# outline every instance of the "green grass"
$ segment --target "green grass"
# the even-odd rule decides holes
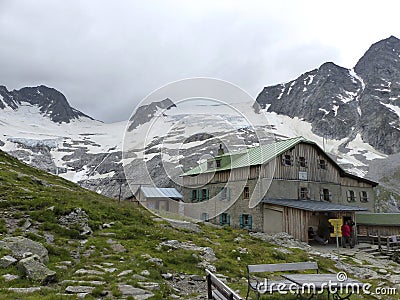
[[[106,286],[96,287],[93,294],[87,299],[95,299],[102,291],[107,290],[115,297],[122,296],[117,285],[123,283],[139,287],[138,281],[130,275],[140,273],[144,270],[150,270],[149,280],[160,283],[160,290],[156,291],[153,299],[169,299],[172,291],[162,278],[161,274],[169,272],[174,274],[180,273],[204,275],[204,269],[197,267],[200,260],[198,252],[157,247],[161,241],[171,240],[190,241],[198,246],[212,247],[218,259],[214,264],[218,273],[227,275],[229,286],[240,291],[241,296],[246,296],[246,264],[253,264],[307,261],[311,259],[307,253],[298,249],[290,249],[291,254],[287,255],[275,250],[276,246],[251,238],[246,231],[225,227],[218,227],[200,224],[201,232],[197,233],[182,229],[173,228],[166,222],[156,222],[153,215],[145,209],[129,202],[118,202],[82,188],[68,181],[33,168],[0,151],[0,211],[7,211],[22,226],[26,218],[30,218],[35,232],[26,232],[20,229],[15,231],[12,235],[23,235],[31,239],[42,243],[48,249],[50,261],[47,266],[51,269],[57,271],[57,282],[67,279],[85,277],[74,275],[75,271],[82,268],[89,269],[97,269],[93,266],[104,262],[113,263],[118,270],[100,277],[92,276],[93,279],[106,281]],[[81,243],[83,239],[76,228],[66,229],[57,223],[58,218],[79,207],[84,209],[91,219],[89,224],[94,232],[85,244]],[[56,294],[63,292],[66,286],[53,283],[48,289],[28,295],[18,295],[12,292],[0,291],[2,299],[66,299]],[[37,286],[41,285],[23,278],[7,282],[1,276],[6,273],[19,274],[15,266],[4,269],[0,269],[0,288]],[[328,259],[315,257],[322,273],[335,270],[334,263]],[[123,253],[115,253],[111,248],[110,239],[123,245],[127,251]],[[163,260],[162,267],[148,262],[143,253]],[[7,234],[6,221],[3,217],[0,221],[0,233]],[[50,244],[45,242],[44,233],[54,234],[54,243]],[[133,270],[133,273],[121,279],[115,275],[124,270]],[[112,222],[116,223],[110,229],[100,230],[99,225]],[[65,270],[57,268],[64,261],[71,261],[72,265]],[[81,252],[80,260],[74,260],[70,254],[73,250]],[[248,254],[239,254],[238,247],[247,248]],[[268,299],[287,299],[283,297],[267,296]],[[83,254],[87,251],[94,251],[87,258]],[[112,233],[116,236],[103,236],[102,233]],[[241,242],[233,242],[236,237],[241,237]],[[5,255],[8,251],[0,250],[0,255]]]

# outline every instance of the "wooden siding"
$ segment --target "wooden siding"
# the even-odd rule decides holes
[[[380,235],[381,236],[387,236],[400,235],[400,225],[398,226],[392,226],[372,225],[357,225],[358,235],[361,236],[376,236]]]

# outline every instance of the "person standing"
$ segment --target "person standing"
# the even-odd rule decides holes
[[[342,233],[342,244],[343,248],[346,248],[347,243],[348,244],[350,248],[354,248],[353,247],[350,241],[351,232],[350,227],[348,224],[348,222],[346,222],[342,225],[341,229]]]

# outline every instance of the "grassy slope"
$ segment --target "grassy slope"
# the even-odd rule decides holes
[[[199,274],[204,275],[204,270],[197,267],[198,259],[191,251],[156,249],[157,245],[164,240],[176,239],[182,241],[191,241],[199,246],[209,246],[213,248],[218,260],[215,264],[219,273],[227,275],[232,280],[228,280],[230,286],[240,291],[245,296],[246,284],[246,264],[289,262],[310,260],[309,254],[297,249],[291,249],[293,254],[285,255],[275,250],[276,246],[251,238],[246,231],[233,229],[228,227],[223,228],[201,225],[202,232],[198,233],[172,228],[167,222],[154,222],[154,217],[146,210],[126,202],[119,204],[113,200],[84,189],[72,183],[28,166],[0,151],[0,213],[9,212],[7,219],[13,218],[22,225],[29,216],[38,234],[17,229],[12,235],[23,235],[43,243],[49,251],[50,261],[47,267],[57,271],[58,282],[75,277],[72,273],[81,268],[95,269],[92,265],[110,261],[119,271],[102,277],[107,281],[107,285],[96,289],[96,293],[102,290],[110,290],[115,297],[120,296],[117,287],[119,282],[137,286],[137,280],[129,276],[123,279],[117,278],[116,273],[125,270],[132,270],[138,274],[145,269],[150,270],[150,280],[161,283],[161,289],[156,292],[154,299],[168,299],[172,289],[163,281],[161,274],[166,272],[175,273]],[[84,208],[90,218],[90,226],[95,232],[82,247],[77,230],[67,230],[57,224],[57,218],[78,207]],[[65,299],[56,295],[66,287],[55,283],[50,289],[22,296],[23,299]],[[106,242],[110,237],[101,236],[100,232],[112,232],[117,235],[111,238],[126,247],[127,253],[116,254],[110,249],[110,245]],[[7,282],[0,276],[0,288],[37,286],[40,284],[21,279]],[[71,258],[70,251],[81,248],[81,254],[92,246],[95,246],[93,254],[76,261]],[[318,260],[322,273],[335,269],[332,261],[324,258],[313,258]],[[146,253],[163,260],[164,266],[157,266],[147,262],[141,255]],[[56,265],[65,260],[74,261],[67,270],[56,269]],[[1,291],[1,299],[14,299],[22,297],[14,293]],[[55,235],[55,242],[48,245],[42,235],[47,232]],[[112,228],[100,231],[98,225],[110,222],[116,222]],[[19,274],[15,267],[0,270],[0,275],[8,273]],[[7,233],[5,218],[0,220],[0,232]],[[247,248],[249,254],[239,254],[238,247]],[[237,237],[241,237],[241,242],[232,242]],[[107,258],[102,257],[103,254],[110,254]],[[54,210],[48,209],[54,205]],[[123,255],[124,261],[120,260]]]

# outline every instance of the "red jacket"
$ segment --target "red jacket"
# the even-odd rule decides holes
[[[349,225],[345,224],[343,224],[341,228],[342,234],[342,236],[346,237],[350,237],[350,229]]]

